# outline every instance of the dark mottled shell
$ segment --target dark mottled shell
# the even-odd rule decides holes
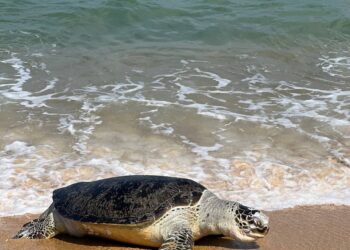
[[[64,217],[78,221],[100,223],[127,224],[136,224],[146,222],[151,222],[161,216],[172,207],[181,206],[190,206],[196,204],[199,200],[203,192],[206,188],[198,183],[188,179],[159,176],[149,176],[136,175],[132,176],[117,177],[90,182],[82,182],[58,189],[53,192],[53,198],[54,206],[59,213]]]

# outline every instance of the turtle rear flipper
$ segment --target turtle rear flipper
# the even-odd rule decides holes
[[[160,250],[192,250],[193,248],[194,243],[191,229],[188,227],[184,226],[176,229],[171,232],[166,239],[159,249]]]
[[[39,217],[38,219],[34,219],[34,220],[23,225],[22,229],[12,238],[16,239],[22,238],[33,239],[48,239],[53,237],[59,233],[55,226],[53,215],[54,214],[50,213],[45,217]]]

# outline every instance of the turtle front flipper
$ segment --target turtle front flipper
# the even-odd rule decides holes
[[[22,238],[33,239],[48,239],[53,237],[59,233],[55,226],[54,218],[53,217],[53,213],[51,212],[52,213],[47,213],[45,217],[41,216],[39,218],[27,223],[23,225],[22,229],[12,238],[16,239]]]
[[[168,236],[165,241],[158,250],[192,250],[193,248],[194,243],[191,229],[187,227],[182,227],[172,231]]]

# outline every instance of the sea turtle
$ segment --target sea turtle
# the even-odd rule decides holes
[[[223,235],[243,241],[251,241],[265,236],[269,230],[268,217],[258,210],[243,205],[237,202],[224,200],[219,198],[199,183],[189,179],[160,176],[135,175],[110,178],[91,182],[81,182],[53,191],[53,202],[47,210],[37,219],[25,224],[21,230],[13,238],[48,239],[58,234],[65,233],[76,236],[92,235],[129,243],[153,247],[159,247],[164,250],[183,250],[192,249],[194,241],[207,235]]]

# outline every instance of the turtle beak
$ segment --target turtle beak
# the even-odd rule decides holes
[[[267,216],[260,212],[254,215],[254,220],[253,218],[254,223],[255,224],[251,226],[251,229],[250,236],[258,238],[261,238],[265,236],[269,231],[269,221]]]
[[[255,228],[251,228],[251,231],[248,233],[247,234],[248,236],[253,238],[256,239],[265,237],[268,233],[269,232],[269,228],[268,226],[264,226],[264,227]]]
[[[267,226],[265,226],[261,228],[257,228],[253,230],[252,231],[253,234],[259,237],[264,237],[269,231],[269,227]]]

